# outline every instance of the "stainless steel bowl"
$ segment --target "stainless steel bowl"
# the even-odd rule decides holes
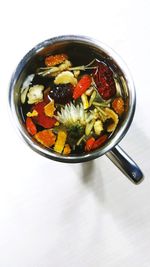
[[[134,183],[139,183],[143,177],[143,175],[139,168],[131,158],[117,145],[125,135],[132,121],[134,115],[136,102],[136,98],[134,84],[128,69],[123,61],[114,51],[104,44],[96,40],[83,36],[67,35],[65,36],[60,36],[43,41],[26,54],[17,67],[11,79],[9,91],[9,101],[13,117],[13,118],[20,133],[28,145],[34,150],[44,156],[57,161],[69,163],[76,163],[88,161],[99,157],[106,154]],[[121,79],[122,82],[121,87],[122,92],[125,96],[128,102],[128,108],[123,120],[115,132],[106,145],[99,149],[83,155],[72,155],[66,156],[55,153],[43,147],[34,140],[27,132],[24,126],[19,108],[20,98],[20,88],[24,80],[27,75],[33,73],[38,63],[39,58],[56,51],[66,51],[69,49],[76,49],[85,59],[90,55],[97,57],[102,57],[103,59],[107,59]]]

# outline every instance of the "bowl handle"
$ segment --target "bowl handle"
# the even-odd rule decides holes
[[[142,172],[138,166],[126,153],[121,147],[117,145],[108,152],[106,154],[109,159],[127,176],[134,184],[138,184],[142,181],[144,177]]]

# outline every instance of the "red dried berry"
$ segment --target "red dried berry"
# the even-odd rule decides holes
[[[101,136],[94,142],[94,143],[92,147],[92,150],[96,149],[100,147],[105,143],[108,138],[106,134],[105,134]]]
[[[79,98],[90,86],[92,81],[91,77],[87,74],[85,74],[85,76],[84,74],[78,82],[75,88],[74,87],[73,97],[75,100]]]
[[[112,71],[105,63],[101,62],[97,62],[97,69],[95,70],[93,75],[94,79],[95,82],[98,89],[98,91],[103,99],[106,100],[110,99],[112,97],[116,94],[116,88],[115,83],[113,77],[113,73]]]

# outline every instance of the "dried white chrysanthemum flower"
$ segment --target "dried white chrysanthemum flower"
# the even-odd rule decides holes
[[[85,111],[83,106],[82,104],[78,104],[76,107],[73,103],[68,103],[63,109],[62,107],[60,112],[57,112],[57,120],[61,123],[67,126],[73,125],[77,123],[82,124],[80,125],[85,125],[93,119],[93,114],[90,112]]]

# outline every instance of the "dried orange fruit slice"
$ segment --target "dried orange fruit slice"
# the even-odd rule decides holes
[[[52,130],[51,130],[47,129],[49,130],[44,130],[40,131],[34,135],[35,139],[40,143],[46,147],[48,147],[48,148],[54,145],[55,143],[56,137],[54,133],[53,134]]]
[[[54,147],[54,151],[60,153],[63,151],[65,144],[67,136],[66,132],[62,130],[59,130],[56,142]]]
[[[65,144],[63,152],[64,155],[67,155],[71,153],[71,149],[69,145],[70,144]]]
[[[54,102],[54,100],[53,100],[47,104],[44,108],[44,111],[45,115],[50,116],[48,117],[53,117],[55,109]]]
[[[37,129],[36,126],[30,117],[27,117],[26,120],[26,128],[29,134],[34,135],[37,133]]]

